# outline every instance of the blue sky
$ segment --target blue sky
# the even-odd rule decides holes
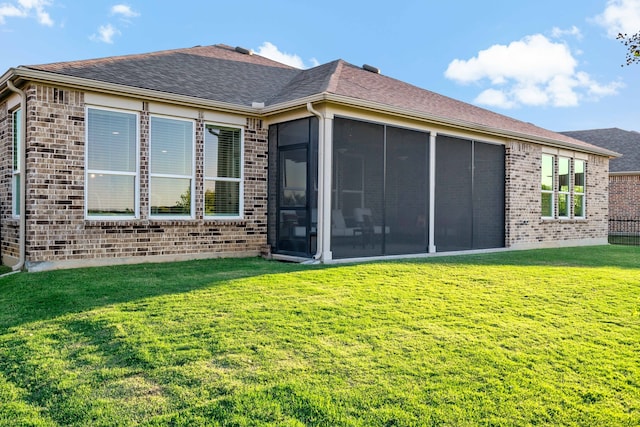
[[[624,46],[614,38],[619,31],[634,33],[640,30],[640,0],[434,0],[379,2],[325,0],[321,2],[298,0],[264,1],[184,1],[116,0],[0,0],[0,41],[3,47],[0,57],[0,73],[16,66],[129,54],[220,43],[248,48],[260,54],[304,68],[340,58],[356,65],[371,64],[381,69],[382,74],[555,131],[614,127],[640,131],[640,64],[622,68],[625,58]]]

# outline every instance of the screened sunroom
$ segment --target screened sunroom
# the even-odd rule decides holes
[[[323,181],[330,189],[325,189],[323,194],[330,195],[330,208],[319,209],[318,162],[318,119],[314,117],[274,124],[269,128],[269,243],[274,254],[306,258],[316,256],[319,235],[318,212],[324,212],[331,247],[322,251],[333,259],[353,259],[505,247],[505,150],[503,145],[433,133],[375,122],[337,116],[332,120],[330,150],[323,152],[328,165]]]

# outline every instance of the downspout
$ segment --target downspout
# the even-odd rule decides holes
[[[26,130],[27,126],[26,97],[24,91],[15,87],[11,80],[7,80],[7,87],[12,91],[18,94],[21,98],[21,124],[20,141],[21,149],[19,154],[20,168],[20,207],[19,230],[19,260],[17,264],[12,267],[13,271],[17,271],[22,270],[25,264],[26,256],[26,168]]]
[[[317,220],[316,229],[317,235],[316,239],[317,245],[316,253],[313,257],[314,260],[318,260],[321,258],[323,249],[323,242],[324,208],[324,142],[324,127],[325,117],[320,113],[314,109],[311,102],[307,102],[307,111],[319,118],[318,141],[318,174],[317,178],[318,188],[317,215]]]

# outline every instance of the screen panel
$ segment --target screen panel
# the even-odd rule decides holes
[[[472,209],[472,141],[445,136],[438,136],[436,144],[436,172],[435,195],[435,243],[437,252],[465,250],[472,248],[472,226],[473,222]]]
[[[473,211],[473,249],[479,249],[504,247],[505,241],[505,146],[474,142]]]

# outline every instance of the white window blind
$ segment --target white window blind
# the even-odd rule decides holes
[[[240,217],[242,206],[242,129],[208,125],[207,124],[205,134],[205,216],[212,217]]]
[[[92,108],[87,109],[87,144],[86,161],[87,165],[86,194],[86,216],[91,217],[137,217],[137,188],[138,166],[137,156],[138,146],[137,115],[133,113]]]
[[[193,217],[194,150],[194,125],[193,121],[152,116],[150,122],[150,189],[151,215],[166,217]]]

